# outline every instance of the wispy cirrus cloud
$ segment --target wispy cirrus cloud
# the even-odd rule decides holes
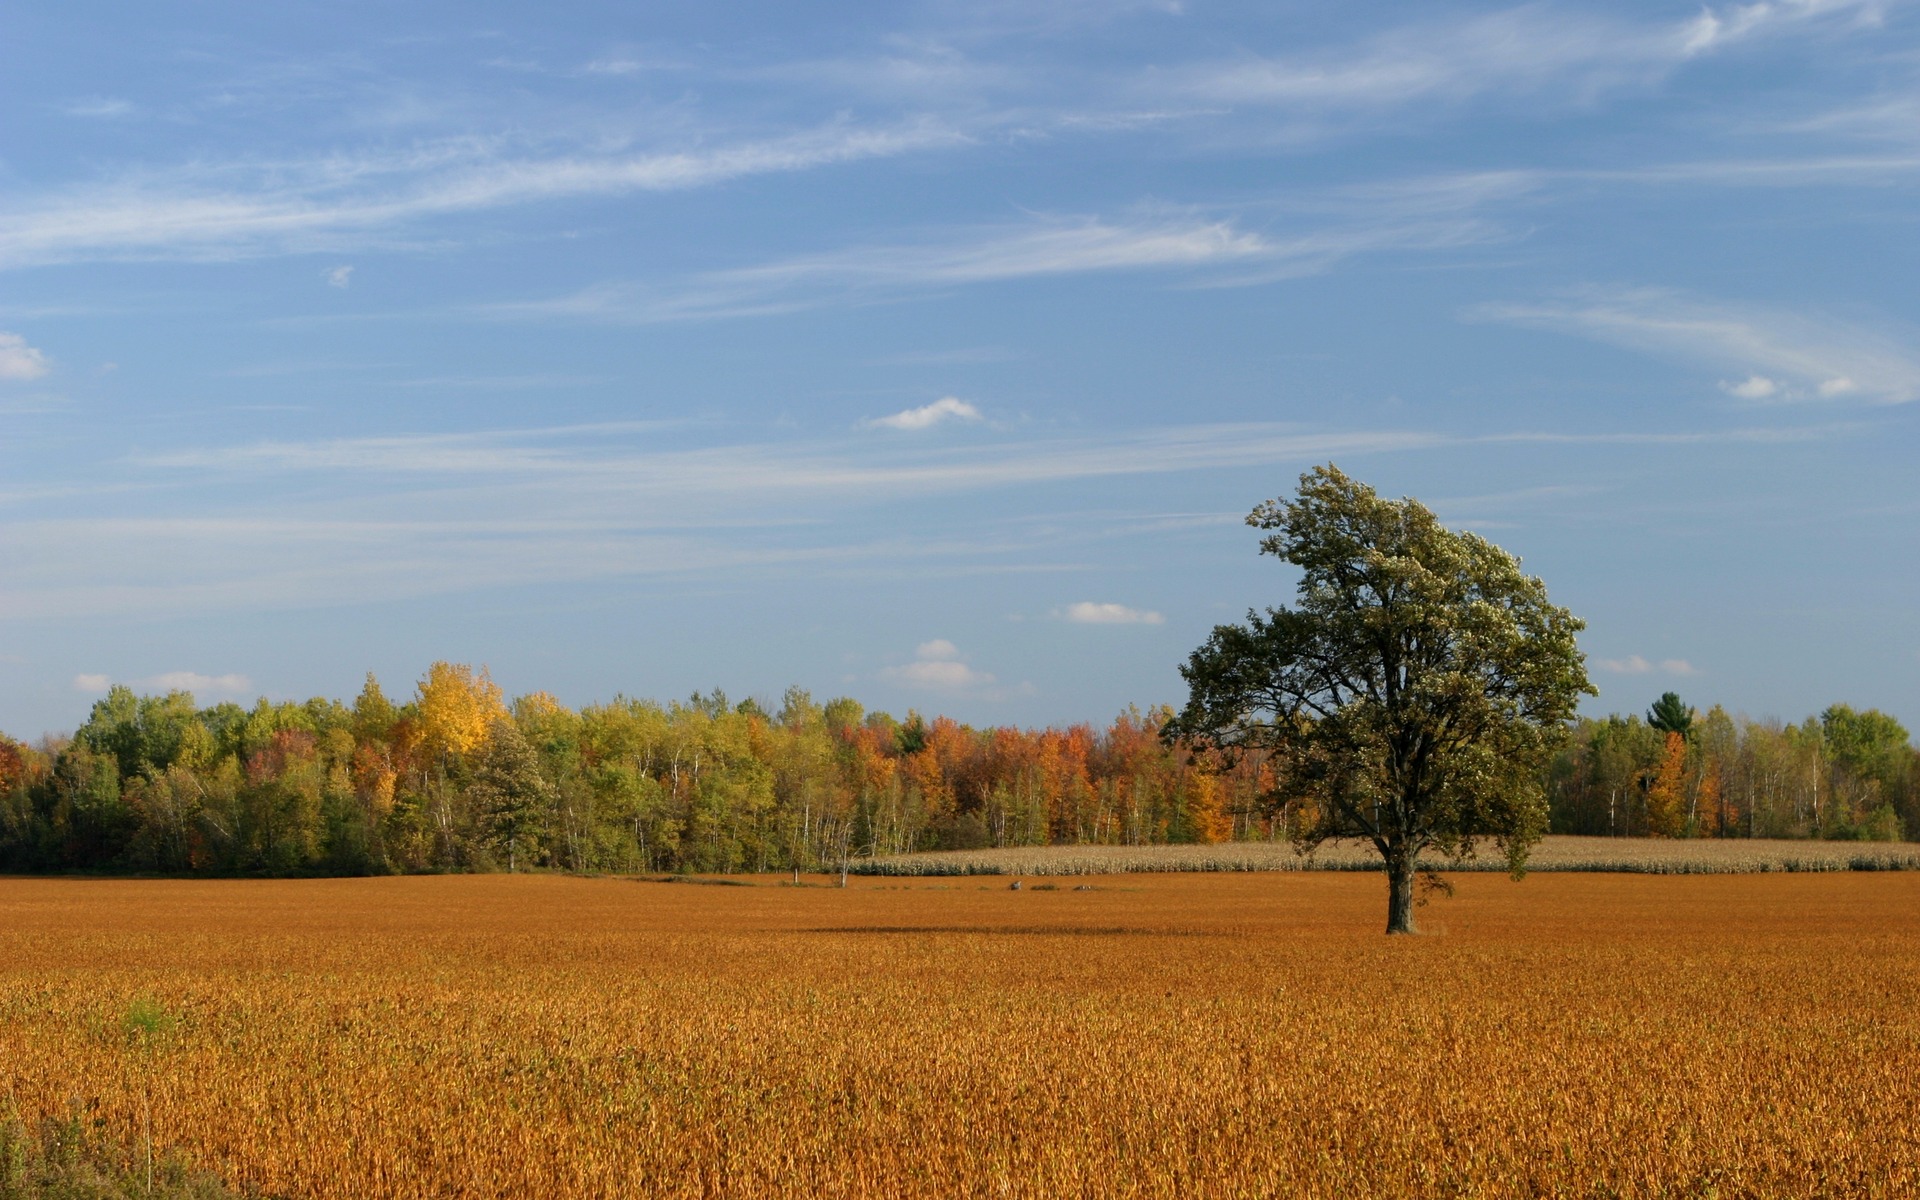
[[[780,137],[649,153],[512,154],[495,139],[465,137],[427,144],[399,154],[318,158],[305,163],[182,169],[164,177],[139,178],[14,200],[0,216],[0,269],[101,259],[234,258],[334,247],[377,232],[402,230],[423,219],[558,199],[693,189],[760,174],[787,173],[964,143],[966,136],[937,122],[918,120],[881,128],[839,123]]]
[[[1188,64],[1159,71],[1148,82],[1152,87],[1220,103],[1273,107],[1305,117],[1367,113],[1416,104],[1459,102],[1490,93],[1552,93],[1576,102],[1622,86],[1651,84],[1691,60],[1730,49],[1741,43],[1826,28],[1841,30],[1878,24],[1883,5],[1872,0],[1761,0],[1755,3],[1705,7],[1696,16],[1678,21],[1635,23],[1559,5],[1532,4],[1466,17],[1449,17],[1397,27],[1357,46],[1284,56],[1245,55],[1230,60]]]
[[[1460,211],[1408,211],[1431,208],[1431,200],[1401,196],[1371,205],[1379,211],[1356,219],[1325,219],[1316,227],[1282,233],[1256,231],[1233,219],[1184,213],[1112,219],[1039,218],[1022,225],[935,235],[922,242],[856,247],[690,277],[675,286],[603,284],[551,299],[489,304],[472,311],[493,318],[575,319],[640,324],[774,315],[828,304],[883,302],[930,291],[1019,280],[1098,273],[1159,273],[1203,285],[1245,285],[1317,272],[1349,257],[1391,250],[1437,250],[1496,240],[1503,232],[1486,221]]]
[[[59,105],[59,111],[68,116],[97,119],[110,119],[128,116],[134,112],[134,106],[126,100],[110,97],[94,96],[75,100]]]
[[[1914,341],[1861,325],[1783,311],[1699,300],[1658,289],[1599,291],[1562,302],[1482,305],[1467,311],[1470,318],[1568,333],[1736,373],[1736,378],[1720,380],[1721,389],[1743,400],[1784,402],[1853,399],[1882,404],[1907,403],[1920,398],[1920,353],[1913,349]]]
[[[1266,239],[1221,220],[1088,221],[1045,220],[1023,226],[979,231],[965,237],[942,236],[917,244],[859,247],[691,277],[676,286],[600,285],[553,299],[487,305],[474,311],[494,318],[576,318],[635,324],[770,315],[824,304],[881,300],[921,291],[1026,278],[1105,271],[1187,270],[1266,258],[1276,251]]]
[[[1247,423],[1154,428],[1125,434],[1048,438],[955,447],[916,445],[884,454],[832,444],[748,444],[688,449],[647,449],[606,445],[607,437],[573,428],[496,433],[407,436],[257,443],[146,454],[134,460],[141,468],[258,473],[320,472],[383,475],[422,481],[438,476],[492,477],[504,486],[514,481],[557,480],[570,492],[611,489],[623,494],[698,497],[757,495],[772,487],[802,493],[925,494],[961,489],[1307,460],[1453,444],[1455,439],[1419,431],[1314,432],[1279,424]]]
[[[519,586],[631,578],[756,578],[770,574],[896,570],[922,577],[933,562],[957,571],[1070,568],[1081,535],[1025,524],[958,536],[900,535],[893,521],[862,535],[865,516],[907,502],[941,501],[958,493],[1242,468],[1298,470],[1315,461],[1498,444],[1700,445],[1795,437],[1778,429],[1574,434],[1524,432],[1463,437],[1415,430],[1313,431],[1275,424],[1193,425],[1078,436],[996,437],[984,444],[852,436],[826,441],[670,447],[658,443],[690,433],[684,426],[634,423],[448,434],[251,443],[148,454],[115,464],[115,473],[147,488],[139,514],[11,519],[0,525],[0,618],[312,608]],[[1151,624],[1147,610],[1091,599],[1055,616],[1098,624]],[[307,484],[324,480],[324,500]]]

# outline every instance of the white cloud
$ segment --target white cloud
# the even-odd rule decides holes
[[[1164,616],[1158,612],[1136,609],[1118,603],[1078,602],[1065,607],[1062,614],[1066,620],[1078,623],[1097,624],[1151,624],[1156,625],[1164,623]]]
[[[327,283],[334,288],[345,289],[349,287],[354,269],[352,265],[342,265],[327,270],[324,274]]]
[[[47,358],[41,351],[27,344],[23,336],[8,332],[0,332],[0,380],[25,381],[40,378],[48,373],[49,365]]]
[[[1686,660],[1674,658],[1662,660],[1656,664],[1637,653],[1621,659],[1598,659],[1595,664],[1602,670],[1617,674],[1641,675],[1659,672],[1676,676],[1690,676],[1698,673],[1696,668]]]
[[[901,430],[919,430],[952,420],[975,422],[984,419],[977,406],[949,395],[926,405],[868,421],[866,425]]]
[[[1780,385],[1775,381],[1764,376],[1755,374],[1738,383],[1723,381],[1719,385],[1723,391],[1740,398],[1750,400],[1762,400],[1774,396],[1780,389]]]
[[[1799,401],[1857,396],[1875,403],[1903,403],[1920,399],[1920,354],[1913,349],[1915,339],[1847,323],[1774,310],[1694,300],[1663,291],[1645,289],[1595,293],[1571,302],[1529,305],[1511,304],[1484,305],[1469,311],[1471,317],[1577,334],[1606,342],[1706,364],[1749,371],[1746,381],[1722,387],[1743,398]]]
[[[176,671],[158,675],[139,681],[139,687],[157,692],[179,691],[233,695],[247,693],[253,688],[248,676],[232,673],[215,676],[189,671]]]
[[[962,659],[957,646],[945,639],[935,639],[918,645],[914,661],[883,669],[881,677],[913,686],[938,690],[960,690],[986,686],[995,682],[995,675],[969,667]]]
[[[194,693],[197,697],[210,694],[232,696],[245,694],[253,688],[248,676],[232,673],[215,676],[191,671],[175,671],[126,682],[132,689],[143,694],[155,694],[179,691]],[[92,694],[104,694],[114,685],[113,679],[107,674],[83,673],[75,676],[73,686],[76,691]]]

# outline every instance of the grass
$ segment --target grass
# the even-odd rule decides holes
[[[62,1118],[44,1117],[33,1129],[17,1118],[0,1119],[0,1200],[217,1200],[235,1196],[217,1178],[203,1171],[195,1171],[171,1155],[153,1162],[148,1143],[123,1144],[101,1134],[105,1122],[81,1110]]]
[[[1140,872],[1369,871],[1380,869],[1380,857],[1369,844],[1329,843],[1310,856],[1303,856],[1286,843],[1239,842],[1210,845],[1020,847],[898,855],[856,862],[850,869],[858,874],[898,876],[1031,875],[1101,875]],[[1748,839],[1668,839],[1549,836],[1533,849],[1529,870],[1676,874],[1920,870],[1920,844]],[[1433,864],[1444,871],[1507,871],[1504,858],[1490,849],[1470,861],[1436,859]]]
[[[1385,939],[1380,879],[1352,872],[1129,875],[1012,891],[1005,881],[855,880],[849,888],[635,886],[626,880],[496,876],[287,881],[0,880],[0,1109],[25,1130],[81,1112],[100,1146],[136,1146],[142,1137],[241,1192],[291,1196],[1542,1196],[1904,1196],[1919,1193],[1920,873],[1633,876],[1586,873],[1459,877],[1456,895],[1420,910],[1427,937]]]

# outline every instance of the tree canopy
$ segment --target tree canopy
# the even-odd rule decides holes
[[[1692,710],[1676,693],[1669,691],[1662,694],[1649,710],[1646,718],[1648,726],[1660,732],[1677,734],[1684,738],[1691,736],[1694,715]]]
[[[1252,510],[1247,524],[1269,532],[1259,550],[1302,568],[1296,607],[1251,611],[1245,624],[1219,626],[1181,669],[1191,694],[1183,711],[1163,728],[1163,736],[1227,754],[1270,752],[1276,765],[1270,802],[1285,812],[1288,835],[1306,850],[1328,839],[1363,838],[1379,849],[1390,877],[1388,932],[1413,931],[1414,886],[1423,851],[1470,857],[1479,838],[1491,838],[1519,876],[1529,847],[1548,826],[1541,770],[1563,737],[1581,695],[1594,693],[1574,638],[1584,623],[1548,601],[1544,583],[1522,572],[1518,559],[1474,534],[1448,530],[1417,500],[1387,500],[1329,464],[1304,474],[1295,498],[1269,501]]]

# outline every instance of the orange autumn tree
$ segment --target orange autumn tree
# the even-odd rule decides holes
[[[1662,760],[1646,780],[1645,803],[1648,832],[1654,836],[1673,837],[1685,833],[1687,745],[1685,735],[1675,731],[1667,731]]]

